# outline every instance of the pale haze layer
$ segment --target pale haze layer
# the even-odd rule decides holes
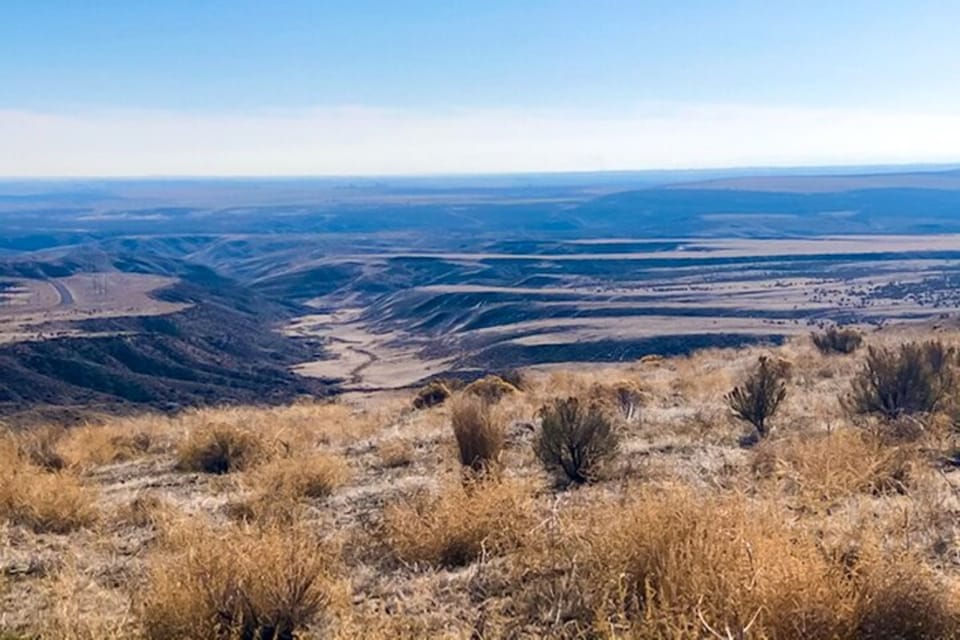
[[[813,3],[787,8],[759,2],[563,2],[435,4],[290,2],[276,9],[262,3],[170,2],[151,7],[99,2],[98,11],[65,1],[4,5],[0,31],[0,176],[277,175],[333,175],[608,170],[742,166],[957,162],[960,158],[960,45],[953,33],[960,9],[953,1]]]

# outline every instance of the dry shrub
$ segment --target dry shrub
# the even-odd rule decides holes
[[[498,466],[506,438],[506,422],[500,412],[489,402],[479,397],[470,395],[462,395],[457,397],[451,408],[451,421],[461,465],[476,472],[488,471]]]
[[[914,342],[902,344],[898,350],[870,347],[863,367],[853,379],[853,389],[848,401],[850,409],[857,413],[878,414],[887,418],[896,418],[905,414],[929,413],[937,410],[955,388],[955,370],[957,362],[957,349],[947,347],[940,341],[933,340],[921,343]]]
[[[759,436],[764,437],[769,431],[768,421],[775,414],[786,395],[785,379],[788,375],[781,361],[773,362],[765,357],[761,357],[742,385],[735,388],[725,397],[735,417],[754,426]]]
[[[830,327],[823,331],[818,333],[811,333],[811,340],[819,352],[825,355],[836,354],[850,354],[857,350],[861,345],[863,341],[863,335],[857,330],[849,328]]]
[[[466,395],[472,395],[477,397],[490,403],[496,403],[504,397],[513,394],[518,393],[518,388],[500,377],[495,375],[489,375],[475,381],[467,385],[462,392]]]
[[[234,425],[213,423],[202,425],[191,432],[178,448],[177,455],[177,469],[186,471],[221,474],[248,469],[270,458],[271,454],[261,435],[245,427]]]
[[[385,468],[396,468],[411,465],[414,458],[414,449],[410,442],[399,439],[393,439],[379,444],[377,448],[377,454],[379,458],[381,466]]]
[[[418,391],[413,401],[413,407],[416,409],[426,409],[443,404],[451,395],[451,391],[448,385],[441,381],[431,381]]]
[[[536,454],[546,469],[559,479],[580,484],[589,482],[598,478],[604,467],[619,451],[619,437],[611,419],[599,404],[592,402],[587,404],[574,397],[564,399],[557,399],[541,408],[539,414],[541,425],[534,444]]]
[[[537,625],[543,636],[572,638],[611,637],[698,639],[710,637],[830,640],[836,638],[951,638],[946,621],[956,620],[956,600],[934,592],[940,586],[918,561],[905,558],[891,560],[881,553],[869,554],[845,565],[825,551],[816,532],[794,523],[789,513],[773,503],[753,503],[740,494],[695,494],[689,490],[675,488],[660,492],[647,491],[628,502],[581,506],[561,515],[555,535],[547,537],[543,548],[522,557],[516,605],[521,613],[520,620]],[[919,598],[898,587],[890,577],[899,573],[902,566],[915,570],[917,593],[928,600],[912,611],[908,606]],[[883,635],[879,623],[894,612],[904,617],[901,622],[890,621],[891,629],[914,629],[905,635]]]
[[[903,493],[915,485],[922,468],[918,450],[913,445],[887,446],[875,434],[851,429],[844,429],[835,432],[792,437],[763,443],[753,452],[752,469],[756,478],[773,482],[777,489],[800,498],[810,507],[823,502],[827,506],[839,499],[856,493],[877,494]]]
[[[402,503],[390,506],[385,510],[382,534],[387,544],[400,561],[450,567],[465,566],[485,553],[497,555],[520,546],[533,525],[533,501],[531,487],[525,482],[510,479],[499,481],[482,481],[465,484],[449,484],[437,495],[420,494]]]
[[[221,531],[200,528],[180,532],[176,549],[160,551],[150,559],[148,580],[138,608],[145,637],[149,640],[216,639],[242,639],[273,640],[290,639],[310,628],[324,623],[338,597],[339,560],[336,552],[301,525],[282,527],[234,527]]]

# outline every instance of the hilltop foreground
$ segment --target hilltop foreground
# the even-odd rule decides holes
[[[823,354],[804,336],[779,346],[705,351],[670,359],[650,357],[628,366],[535,369],[459,390],[439,405],[448,388],[437,385],[421,396],[405,391],[345,395],[332,402],[187,411],[176,416],[144,415],[62,430],[53,427],[5,434],[0,442],[0,638],[29,638],[385,638],[952,638],[960,627],[960,557],[956,422],[955,356],[947,347],[960,343],[960,332],[912,329],[875,331],[851,354]],[[911,404],[891,418],[859,412],[852,392],[872,346],[896,350],[902,343],[934,339],[944,346],[935,365],[942,387],[925,388],[932,412]],[[613,427],[620,445],[577,484],[569,485],[538,460],[543,405],[576,396],[582,408],[597,402],[597,420]],[[762,355],[785,383],[786,395],[763,438],[732,416],[725,395],[754,371]]]

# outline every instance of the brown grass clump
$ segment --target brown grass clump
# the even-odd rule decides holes
[[[754,426],[760,438],[765,437],[769,431],[769,419],[775,414],[786,395],[785,379],[786,375],[784,368],[779,362],[771,362],[767,357],[761,357],[743,384],[735,388],[725,397],[735,417]]]
[[[853,429],[844,429],[836,432],[792,437],[762,443],[753,453],[752,469],[755,477],[763,481],[772,481],[781,492],[801,498],[808,507],[824,502],[828,506],[840,498],[857,493],[876,494],[904,493],[914,485],[922,467],[918,449],[913,445],[887,446],[875,434]]]
[[[887,560],[883,554],[869,554],[845,564],[824,550],[816,533],[794,523],[789,513],[771,503],[753,503],[741,495],[696,494],[686,489],[670,489],[660,492],[648,491],[626,504],[612,503],[581,507],[563,515],[556,535],[548,538],[541,554],[529,554],[520,570],[527,577],[516,598],[528,621],[538,625],[542,634],[554,637],[617,637],[699,639],[709,637],[830,640],[836,638],[952,638],[949,621],[957,619],[956,599],[934,591],[943,587],[913,559]],[[907,593],[890,578],[900,574],[903,566],[915,570],[916,596]],[[883,635],[882,624],[886,617],[890,630],[914,629],[905,635]],[[914,611],[908,607],[919,599],[927,599]],[[892,620],[893,615],[904,615],[902,623]]]
[[[497,555],[520,546],[533,525],[533,504],[531,486],[519,480],[488,481],[460,484],[451,484],[435,496],[421,494],[408,501],[388,507],[384,514],[382,533],[385,541],[402,562],[452,567],[467,565],[485,553]]]
[[[29,462],[9,443],[0,443],[0,517],[14,524],[26,526],[39,533],[68,533],[76,529],[92,525],[97,519],[96,492],[86,487],[72,474],[62,471],[50,472]]]
[[[224,531],[204,529],[182,532],[176,548],[156,554],[149,562],[149,578],[138,607],[144,635],[148,640],[180,640],[185,638],[278,640],[293,638],[297,634],[324,624],[337,599],[339,564],[336,553],[302,525],[287,527],[233,527]]]
[[[534,444],[535,452],[546,469],[562,480],[580,484],[596,480],[606,464],[615,456],[619,449],[619,437],[611,419],[597,403],[584,404],[574,397],[564,399],[557,399],[541,408],[539,412],[541,425]]]
[[[504,397],[510,395],[520,392],[517,387],[498,376],[494,375],[489,375],[475,381],[467,385],[462,392],[466,395],[474,395],[490,403],[496,403]]]
[[[811,341],[820,353],[825,355],[836,354],[850,354],[857,350],[861,345],[863,341],[863,335],[857,330],[850,328],[829,327],[822,332],[810,334]]]
[[[59,450],[71,466],[88,467],[123,462],[139,458],[150,452],[154,441],[147,431],[130,431],[105,425],[95,425],[71,429],[60,442]]]
[[[177,469],[187,471],[220,474],[245,470],[263,462],[270,457],[271,453],[266,446],[262,436],[247,428],[239,426],[213,423],[204,425],[191,432],[178,448],[177,455]]]
[[[42,426],[19,432],[12,436],[16,442],[20,453],[30,464],[40,468],[52,471],[58,471],[65,468],[66,462],[58,450],[61,441],[67,433],[65,428],[53,426]]]
[[[903,344],[897,350],[870,347],[862,369],[854,378],[852,392],[847,402],[854,412],[878,414],[887,418],[896,418],[905,414],[929,413],[938,409],[956,387],[955,371],[957,364],[958,354],[955,348],[947,348],[941,341],[915,342]]]
[[[457,397],[451,408],[451,421],[461,465],[476,472],[490,471],[499,465],[501,455],[506,439],[506,423],[501,414],[487,401],[475,396],[463,395]]]
[[[280,499],[284,497],[296,500],[306,498],[322,498],[329,495],[349,478],[349,469],[346,462],[341,457],[326,453],[315,453],[308,455],[299,455],[286,458],[279,458],[267,463],[254,471],[252,484],[268,499]]]
[[[448,385],[441,381],[432,381],[419,390],[412,403],[414,408],[419,410],[429,408],[443,404],[451,395],[451,391]]]

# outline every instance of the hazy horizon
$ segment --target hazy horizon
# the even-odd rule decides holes
[[[279,7],[248,3],[174,1],[154,6],[105,1],[95,13],[65,0],[5,5],[0,30],[0,136],[4,141],[0,177],[255,176],[371,176],[450,175],[956,163],[960,146],[960,48],[951,29],[960,17],[960,6],[941,0],[884,3],[819,1],[791,7],[746,0],[718,5],[700,0],[635,4],[566,1],[517,4],[500,0],[452,6],[374,1],[337,5],[296,0]]]

